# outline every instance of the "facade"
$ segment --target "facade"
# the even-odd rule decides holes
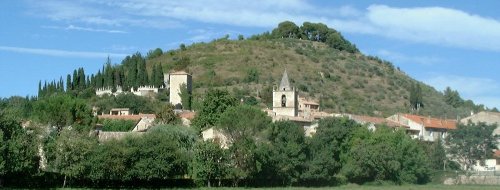
[[[184,84],[186,85],[188,93],[192,93],[192,76],[189,74],[183,71],[178,71],[180,72],[174,72],[169,74],[169,78],[168,80],[170,89],[169,102],[173,105],[174,105],[176,109],[181,109],[182,107],[182,100],[180,94],[181,90],[181,86]]]
[[[460,120],[461,123],[466,124],[470,121],[474,123],[483,122],[484,122],[489,125],[493,124],[497,124],[497,128],[493,131],[493,135],[500,135],[500,113],[494,112],[487,112],[483,111],[476,114],[472,114],[471,116],[464,118]],[[497,143],[497,148],[500,149],[500,139]]]
[[[111,108],[109,115],[130,115],[130,111],[129,108],[113,108],[112,110]]]
[[[298,94],[296,90],[292,87],[290,86],[286,70],[285,70],[279,86],[274,88],[273,89],[273,111],[276,117],[277,116],[287,116],[294,117],[298,116]]]
[[[356,122],[362,125],[366,125],[371,131],[375,131],[377,127],[384,125],[385,126],[392,128],[402,128],[409,129],[410,127],[401,123],[398,123],[388,119],[379,117],[374,117],[362,115],[344,114],[343,115],[343,116],[355,121]]]
[[[393,121],[402,125],[408,126],[408,132],[413,138],[417,138],[424,141],[434,141],[445,138],[447,135],[449,130],[453,130],[456,129],[457,122],[454,120],[439,119],[435,118],[421,116],[417,115],[405,114],[396,114],[386,119]]]
[[[135,90],[132,87],[131,91],[132,93],[138,96],[153,96],[158,93],[159,90],[160,89],[153,86],[141,86]]]
[[[154,119],[155,121],[156,117],[154,114],[139,114],[137,115],[98,115],[99,120],[100,119],[108,119],[127,120],[131,120],[135,122],[134,128],[130,131],[136,132],[140,132],[145,131],[154,124]]]

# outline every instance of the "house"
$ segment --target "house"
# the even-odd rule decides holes
[[[210,128],[203,131],[202,132],[202,137],[204,141],[211,140],[216,143],[220,145],[221,148],[228,149],[229,147],[229,143],[228,139],[222,132],[217,129],[216,129],[213,127]]]
[[[131,120],[136,122],[132,131],[137,132],[141,132],[145,131],[154,124],[154,119],[155,121],[156,117],[154,114],[140,114],[136,115],[98,115],[99,120],[100,119],[112,119]]]
[[[493,131],[493,135],[500,135],[500,113],[496,112],[489,112],[483,111],[476,114],[472,114],[471,116],[461,119],[460,122],[464,124],[467,124],[469,121],[474,123],[483,122],[489,125],[493,124],[497,124],[497,128]],[[500,139],[497,143],[497,149],[500,149]]]
[[[109,115],[130,115],[130,111],[129,108],[112,108],[110,111]]]
[[[370,130],[375,131],[377,127],[382,126],[386,126],[392,128],[400,128],[409,129],[410,127],[401,123],[395,122],[391,120],[385,118],[362,115],[344,114],[344,116],[349,118],[349,119],[353,120],[358,123],[364,125],[366,125]]]
[[[447,136],[449,130],[453,130],[456,129],[457,122],[455,120],[439,119],[435,118],[409,114],[396,114],[387,118],[387,119],[408,127],[408,132],[413,138],[417,138],[424,141],[436,141],[437,139],[444,138]]]
[[[182,125],[186,126],[190,126],[191,124],[191,122],[194,118],[196,114],[194,111],[183,110],[182,112],[178,113],[178,115],[181,120]]]

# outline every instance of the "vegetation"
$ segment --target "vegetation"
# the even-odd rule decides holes
[[[456,130],[449,131],[449,135],[446,141],[449,147],[449,152],[453,157],[456,160],[462,165],[464,170],[469,170],[473,168],[471,167],[477,163],[475,162],[484,162],[484,160],[491,157],[493,150],[497,148],[496,145],[500,137],[497,135],[493,135],[493,131],[497,128],[497,124],[488,125],[488,124],[480,122],[477,124],[470,122],[467,124],[459,124]]]
[[[355,184],[423,184],[430,181],[432,170],[451,165],[444,152],[448,151],[469,168],[474,161],[488,158],[492,144],[496,139],[490,135],[494,127],[484,124],[461,126],[446,139],[448,150],[440,144],[427,144],[415,141],[406,135],[404,131],[382,128],[372,133],[366,127],[346,118],[327,118],[319,120],[316,135],[305,138],[303,128],[286,121],[273,122],[260,108],[271,105],[272,88],[278,83],[284,68],[288,71],[292,84],[300,89],[301,95],[317,99],[325,111],[385,116],[398,112],[417,110],[421,114],[447,118],[467,115],[471,110],[478,111],[487,109],[468,100],[463,100],[456,91],[449,89],[442,93],[409,77],[390,63],[375,57],[365,56],[339,33],[323,24],[306,22],[300,27],[289,21],[280,23],[274,31],[253,36],[245,40],[242,36],[233,41],[227,36],[209,43],[198,43],[165,52],[159,48],[151,51],[144,57],[139,53],[127,57],[119,64],[112,64],[109,57],[97,74],[87,75],[82,67],[66,76],[66,81],[39,82],[38,97],[13,97],[0,100],[0,184],[20,184],[37,187],[48,182],[56,181],[58,186],[74,186],[93,184],[97,187],[114,187],[168,184],[192,186],[192,182],[199,186],[280,186],[303,185],[311,186]],[[112,96],[97,97],[94,90],[102,88],[132,90],[145,85],[159,87],[163,85],[163,72],[181,69],[194,73],[193,93],[188,92],[185,86],[181,92],[184,108],[198,110],[190,128],[178,126],[179,120],[173,111],[173,106],[165,102],[166,94],[155,97],[141,97],[128,93]],[[132,113],[155,113],[157,117],[156,126],[144,133],[137,133],[118,140],[100,142],[91,132],[97,121],[91,110],[104,114],[117,107],[129,107]],[[222,138],[204,142],[198,137],[201,131],[211,127],[228,137],[228,147],[221,147]],[[126,121],[101,120],[105,131],[129,131],[133,123]]]

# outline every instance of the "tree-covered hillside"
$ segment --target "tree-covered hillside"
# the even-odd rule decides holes
[[[178,70],[186,70],[193,75],[194,98],[193,109],[199,108],[200,97],[207,88],[228,88],[239,98],[257,98],[263,107],[271,105],[272,87],[278,84],[284,70],[286,69],[292,84],[300,91],[298,95],[318,101],[324,111],[386,116],[399,112],[411,112],[445,118],[463,117],[471,112],[486,109],[481,105],[477,106],[471,101],[462,100],[458,94],[452,94],[451,101],[449,92],[445,96],[431,87],[413,79],[391,63],[372,56],[363,55],[356,47],[339,33],[323,24],[306,22],[300,27],[291,22],[285,21],[272,31],[252,36],[247,39],[240,35],[237,40],[231,40],[228,36],[206,43],[202,42],[186,46],[182,43],[178,49],[164,52],[160,49],[151,50],[145,57],[138,53],[127,57],[117,65],[112,65],[109,59],[98,73],[85,77],[83,69],[75,70],[72,77],[68,74],[66,88],[74,95],[88,98],[93,97],[92,93],[96,88],[122,86],[125,90],[143,85],[162,86],[163,73]],[[63,88],[62,77],[59,82],[55,81],[44,86],[40,83],[40,95],[46,94],[46,90],[57,91]]]

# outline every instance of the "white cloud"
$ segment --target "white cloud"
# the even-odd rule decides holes
[[[489,107],[496,107],[500,108],[500,84],[496,81],[492,79],[486,78],[472,77],[468,77],[452,75],[441,75],[437,76],[433,76],[423,80],[426,83],[434,87],[438,90],[443,91],[447,87],[451,88],[458,91],[463,98],[473,100],[474,102],[483,104]]]
[[[383,5],[372,5],[363,10],[351,6],[329,7],[319,7],[307,1],[301,0],[255,0],[251,2],[240,0],[194,0],[190,1],[178,0],[161,1],[151,0],[121,0],[99,1],[95,0],[79,1],[32,1],[33,15],[42,15],[56,21],[61,21],[100,25],[124,27],[128,26],[158,28],[170,28],[183,27],[187,21],[250,27],[273,27],[285,20],[290,20],[300,24],[305,21],[318,22],[324,23],[343,32],[369,34],[405,41],[443,46],[492,51],[500,51],[500,21],[495,19],[472,14],[456,9],[441,7],[424,7],[402,8]]]
[[[126,54],[110,53],[100,52],[78,51],[73,51],[61,50],[53,49],[31,48],[18,47],[4,46],[0,46],[0,51],[4,51],[20,53],[33,54],[50,56],[65,57],[71,57],[92,58],[105,58],[109,56],[110,57],[124,57],[128,55]]]
[[[126,31],[118,30],[113,30],[103,29],[87,27],[81,27],[73,25],[69,25],[65,27],[57,26],[41,26],[44,28],[56,29],[69,30],[86,31],[93,32],[97,32],[114,33],[127,33]]]
[[[365,16],[361,21],[372,26],[374,34],[402,40],[455,47],[484,50],[500,51],[500,21],[493,19],[471,14],[460,10],[440,7],[395,8],[383,5],[373,5],[368,8]]]
[[[383,58],[394,62],[403,63],[411,63],[424,65],[429,66],[445,62],[445,60],[439,57],[431,56],[411,56],[396,52],[384,49],[380,49],[374,54],[378,55]]]

